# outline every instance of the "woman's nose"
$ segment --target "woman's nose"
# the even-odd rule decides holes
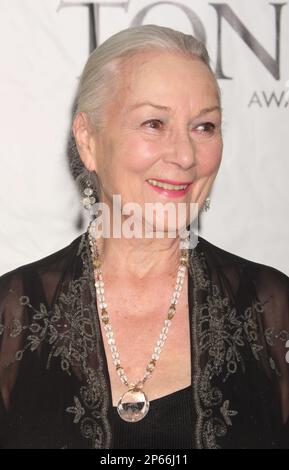
[[[196,145],[191,138],[189,134],[185,133],[180,133],[176,135],[171,143],[169,151],[166,154],[165,160],[168,162],[174,163],[186,170],[196,165],[197,162],[196,157]]]

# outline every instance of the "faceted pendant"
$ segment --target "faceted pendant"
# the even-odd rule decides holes
[[[124,421],[131,422],[137,422],[144,418],[147,414],[149,410],[149,403],[148,399],[143,391],[136,387],[131,389],[124,393],[120,399],[118,404],[117,409],[119,415]]]

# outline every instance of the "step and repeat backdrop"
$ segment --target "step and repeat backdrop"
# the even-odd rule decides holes
[[[65,246],[86,229],[88,220],[81,207],[79,195],[69,170],[66,150],[73,101],[80,74],[90,52],[111,35],[127,27],[152,23],[174,28],[193,35],[206,43],[222,91],[224,114],[224,148],[223,161],[211,197],[211,209],[201,217],[201,235],[216,245],[247,258],[273,266],[289,274],[289,152],[288,147],[289,125],[289,1],[275,2],[264,0],[181,0],[175,1],[129,0],[92,1],[88,0],[0,0],[0,54],[1,68],[0,105],[0,148],[1,170],[0,199],[1,222],[0,227],[0,274],[45,256]]]

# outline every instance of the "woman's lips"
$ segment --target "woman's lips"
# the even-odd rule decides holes
[[[186,182],[182,182],[170,180],[160,179],[153,178],[154,181],[162,183],[167,183],[173,185],[188,185],[192,184],[192,181]]]
[[[173,190],[167,189],[152,185],[149,181],[146,181],[152,189],[153,189],[160,194],[170,198],[178,198],[183,196],[188,192],[190,188],[192,183],[186,184],[188,183],[178,183],[165,180],[156,180],[154,181],[158,181],[170,184],[181,185],[187,184],[186,188],[177,190]]]

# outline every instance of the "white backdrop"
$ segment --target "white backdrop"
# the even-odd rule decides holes
[[[80,210],[79,197],[69,172],[66,157],[66,147],[71,107],[79,76],[96,38],[99,44],[112,34],[131,25],[153,23],[172,27],[205,39],[218,75],[223,95],[224,121],[224,151],[223,162],[211,196],[212,202],[210,211],[205,214],[202,221],[202,236],[227,250],[256,261],[271,265],[289,274],[289,222],[288,213],[289,191],[289,157],[288,146],[289,120],[289,93],[286,84],[289,78],[289,2],[270,3],[266,0],[183,0],[167,1],[145,0],[117,0],[93,2],[86,0],[0,0],[0,42],[1,78],[0,97],[1,111],[0,142],[1,173],[0,196],[1,223],[0,228],[0,274],[51,253],[65,246],[86,229],[86,223],[77,229]]]

